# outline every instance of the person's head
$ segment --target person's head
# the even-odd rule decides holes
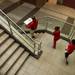
[[[32,18],[33,20],[36,19],[34,15]]]
[[[55,27],[55,31],[57,31],[61,29],[59,28],[61,27],[57,26]]]
[[[75,39],[72,39],[72,44],[74,44],[75,46]]]

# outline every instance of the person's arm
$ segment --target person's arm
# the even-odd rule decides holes
[[[54,35],[55,35],[55,31],[51,34]]]

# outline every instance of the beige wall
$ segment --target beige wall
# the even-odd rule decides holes
[[[51,4],[57,4],[57,0],[48,0],[48,3]]]

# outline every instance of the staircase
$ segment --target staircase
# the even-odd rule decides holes
[[[30,56],[30,54],[25,48],[24,49],[20,43],[19,43],[12,37],[2,28],[0,28],[0,75],[16,75],[23,65],[24,63],[25,65],[25,63]]]

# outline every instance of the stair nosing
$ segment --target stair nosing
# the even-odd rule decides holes
[[[15,64],[20,58],[24,52],[24,49],[21,54],[20,54],[18,58],[17,56],[17,58],[14,62],[5,73],[5,74],[10,71]]]
[[[22,64],[21,63],[17,70],[14,74],[15,75],[16,75],[17,72],[20,68],[23,63],[25,63],[23,62],[27,60],[25,59],[31,55],[27,52],[29,54],[26,55],[26,52],[25,50],[24,52],[21,57],[20,57],[18,61],[17,61],[18,62],[13,65],[15,66],[11,67],[13,68],[8,71],[7,73],[6,71],[6,75],[8,75],[10,71],[13,71],[12,69],[16,66],[17,64],[18,63],[19,63],[19,60],[23,58],[22,57],[25,53],[26,57],[25,55],[25,58],[22,62]]]
[[[20,47],[20,45],[18,46],[17,47],[9,57],[5,60],[1,66],[2,67],[13,55]]]
[[[15,40],[13,40],[13,42],[3,51],[0,55],[1,58],[5,52],[9,50],[8,49],[15,43]]]
[[[19,74],[18,73],[26,62],[30,56],[30,54],[28,54],[28,55],[23,62],[19,68],[16,72],[15,75]]]

